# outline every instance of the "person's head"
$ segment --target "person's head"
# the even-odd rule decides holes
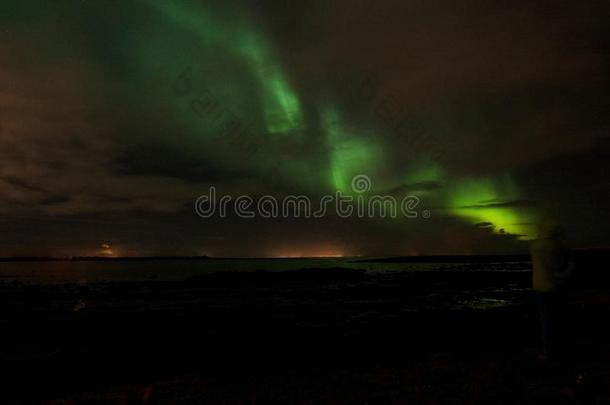
[[[552,217],[545,217],[539,225],[538,232],[538,238],[543,239],[557,239],[561,236],[562,228],[559,222],[556,218]]]

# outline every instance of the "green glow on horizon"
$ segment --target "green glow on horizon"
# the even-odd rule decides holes
[[[463,179],[456,182],[450,187],[448,202],[452,214],[470,221],[474,224],[487,222],[492,224],[495,232],[519,235],[523,239],[529,239],[533,237],[532,226],[533,215],[523,208],[501,205],[504,203],[517,200],[519,196],[518,190],[513,180],[506,176],[500,179]]]

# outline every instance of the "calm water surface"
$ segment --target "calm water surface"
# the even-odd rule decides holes
[[[467,271],[475,268],[467,263],[369,263],[347,258],[330,258],[328,259],[227,259],[193,260],[178,259],[172,260],[91,261],[0,262],[0,282],[4,282],[17,280],[26,283],[90,283],[111,281],[116,282],[154,280],[182,280],[190,277],[225,271],[246,272],[261,270],[274,271],[287,271],[305,268],[328,268],[337,267],[361,269],[371,273],[388,272],[445,270]],[[497,271],[527,271],[527,264],[522,266],[517,263],[489,263],[484,270]]]

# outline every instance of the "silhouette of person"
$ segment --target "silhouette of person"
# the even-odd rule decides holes
[[[538,237],[532,244],[530,252],[532,260],[533,271],[532,286],[535,294],[540,323],[540,330],[543,347],[539,357],[543,360],[548,359],[556,348],[558,336],[557,324],[565,303],[565,290],[569,282],[573,269],[569,251],[565,246],[562,239],[562,229],[558,221],[552,218],[547,218],[539,224]]]

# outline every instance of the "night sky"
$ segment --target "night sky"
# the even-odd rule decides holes
[[[610,1],[532,1],[330,0],[308,1],[270,0],[230,1],[46,1],[2,0],[0,12],[0,255],[201,255],[226,256],[316,256],[458,254],[525,252],[542,216],[558,217],[573,248],[608,247],[610,238],[610,23]],[[220,194],[249,196],[301,194],[315,199],[338,190],[350,194],[352,177],[363,174],[372,179],[371,195],[416,196],[431,218],[340,218],[333,214],[320,218],[200,218],[194,211],[195,200],[213,185]]]

